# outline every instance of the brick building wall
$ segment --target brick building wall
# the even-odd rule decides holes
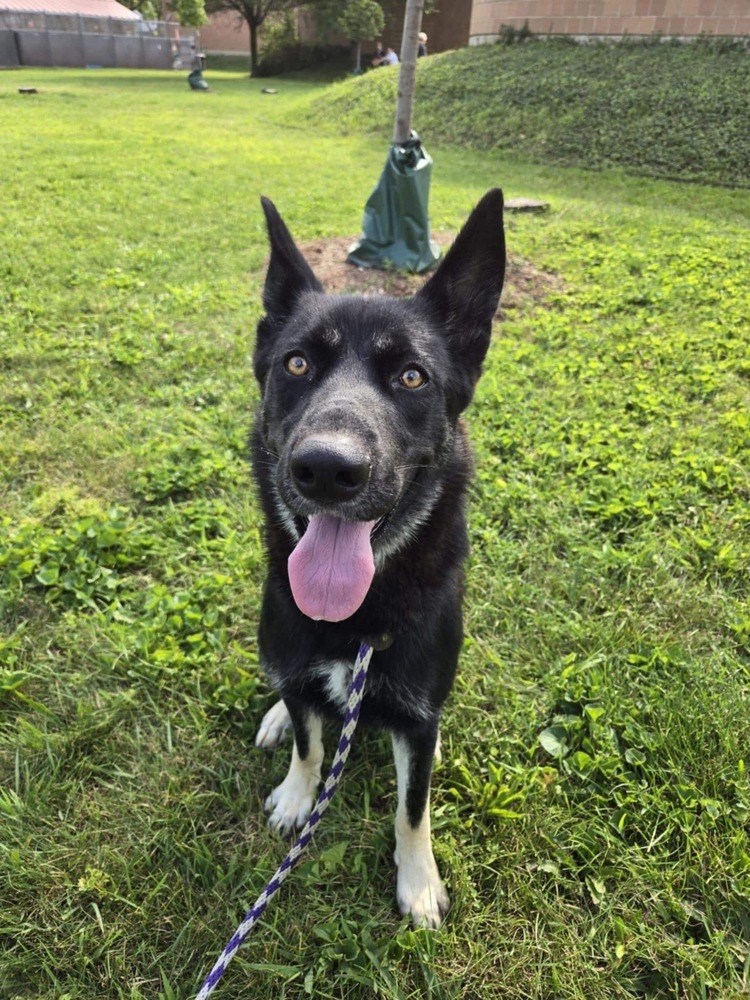
[[[737,37],[750,36],[750,0],[474,0],[470,30],[470,44],[496,41],[502,24],[520,28],[527,22],[531,32],[541,35],[552,34],[583,36],[643,36],[658,34],[668,37],[688,37],[701,35]]]
[[[215,54],[232,54],[247,55],[249,61],[249,30],[247,24],[239,19],[238,15],[232,12],[224,12],[210,15],[209,23],[200,28],[199,33],[201,49],[205,52]]]
[[[472,0],[442,0],[434,13],[423,16],[422,29],[428,36],[427,48],[430,54],[465,47],[468,43],[472,9]],[[387,20],[384,36],[384,42],[391,45],[398,53],[401,45],[403,29],[403,3],[401,3]]]

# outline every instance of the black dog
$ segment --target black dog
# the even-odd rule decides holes
[[[267,524],[268,569],[259,632],[262,664],[283,699],[264,716],[256,745],[274,747],[292,724],[295,742],[288,776],[266,801],[271,826],[285,832],[304,824],[312,808],[323,761],[322,716],[341,713],[359,641],[375,646],[360,718],[392,732],[398,783],[396,826],[397,902],[417,923],[437,927],[449,903],[430,843],[429,788],[442,708],[453,683],[462,637],[463,566],[468,550],[464,508],[472,458],[460,415],[471,399],[489,343],[504,276],[505,256],[502,191],[492,190],[478,205],[436,272],[413,298],[328,296],[295,245],[272,202],[263,200],[272,251],[263,295],[266,314],[258,326],[254,365],[263,394],[253,437],[253,462]]]

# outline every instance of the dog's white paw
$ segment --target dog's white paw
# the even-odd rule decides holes
[[[415,855],[411,854],[404,860],[399,861],[398,850],[393,857],[398,867],[397,880],[397,900],[402,915],[410,915],[415,925],[435,929],[439,927],[449,906],[449,897],[441,878],[432,853]]]
[[[283,700],[279,700],[265,713],[255,738],[255,746],[266,749],[273,749],[286,740],[287,734],[291,727],[291,719],[285,704]]]
[[[269,827],[285,835],[291,833],[294,829],[303,827],[310,815],[315,801],[315,789],[317,782],[310,787],[310,783],[294,776],[289,776],[272,791],[265,801],[265,810],[270,813],[268,821]]]

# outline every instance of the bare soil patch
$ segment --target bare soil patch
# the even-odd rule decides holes
[[[413,294],[426,280],[425,276],[356,267],[346,262],[347,251],[357,238],[353,237],[336,237],[300,244],[300,248],[327,292],[341,294],[357,294],[407,296]],[[509,256],[505,284],[498,313],[500,318],[509,310],[544,304],[551,294],[563,290],[564,284],[560,276],[541,270],[522,258]],[[445,251],[451,243],[455,234],[440,232],[433,234],[433,239]]]

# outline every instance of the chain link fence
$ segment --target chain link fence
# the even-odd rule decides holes
[[[0,67],[34,66],[47,67],[112,67],[146,69],[172,69],[193,68],[197,55],[197,40],[195,31],[173,22],[167,22],[35,12],[0,10]]]

